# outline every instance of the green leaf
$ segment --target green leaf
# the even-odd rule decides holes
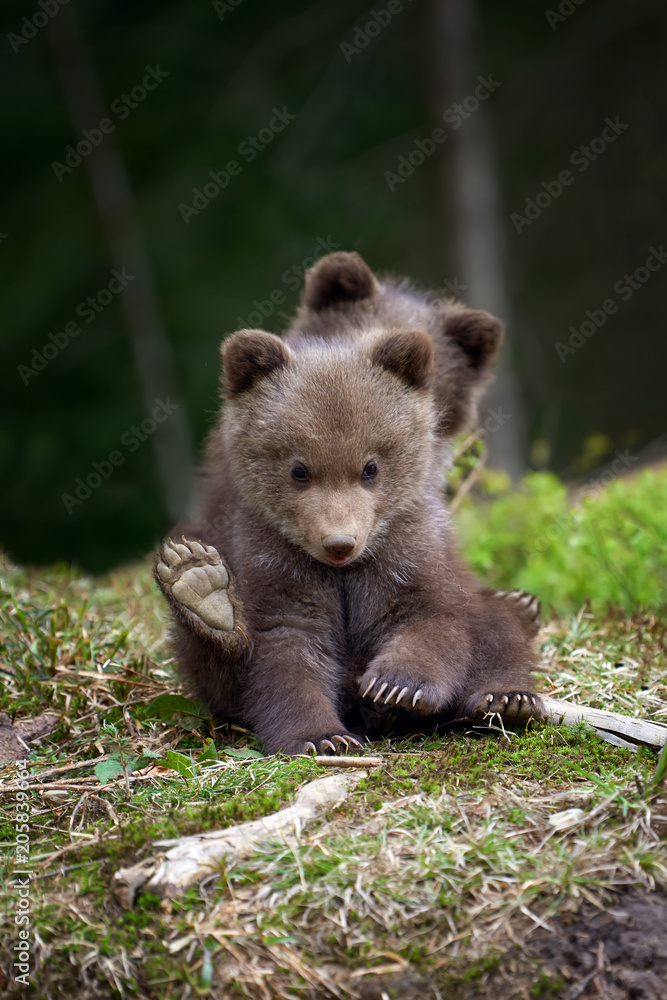
[[[215,744],[211,738],[206,738],[202,750],[197,759],[198,762],[207,761],[218,761],[219,758]]]
[[[159,755],[152,752],[150,753],[143,753],[136,757],[131,758],[128,762],[127,767],[128,773],[145,768],[150,764],[155,763],[157,758],[159,761]]]
[[[265,755],[257,751],[247,748],[242,748],[238,749],[225,749],[225,755],[240,759],[253,758],[261,758]]]
[[[95,766],[94,771],[99,780],[104,784],[126,772],[129,774],[136,770],[143,768],[154,759],[159,758],[159,755],[151,751],[148,751],[137,756],[126,757],[124,768],[122,759],[119,753],[112,754],[106,761],[102,761]]]
[[[192,717],[199,721],[209,718],[209,712],[201,702],[195,702],[180,695],[163,694],[157,697],[148,705],[148,710],[153,712],[159,718],[164,721],[171,721],[176,714],[181,714]]]
[[[164,756],[161,762],[163,766],[173,769],[186,778],[190,778],[194,776],[195,770],[195,766],[190,758],[176,751],[168,751]]]
[[[94,772],[97,778],[104,784],[122,774],[123,769],[121,760],[119,755],[115,754],[108,757],[110,758],[95,765]]]
[[[190,715],[182,715],[177,713],[173,718],[174,722],[178,724],[183,729],[189,732],[191,732],[199,727],[202,722],[202,717]]]
[[[661,751],[653,781],[653,790],[658,791],[660,786],[664,781],[667,776],[667,744],[666,742]]]

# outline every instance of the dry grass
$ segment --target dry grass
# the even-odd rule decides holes
[[[656,761],[647,751],[633,756],[583,731],[537,726],[526,734],[452,735],[380,744],[384,765],[368,774],[345,805],[301,838],[298,847],[270,843],[251,859],[230,864],[181,900],[164,902],[145,896],[133,912],[124,913],[109,893],[114,870],[137,859],[150,842],[254,818],[284,805],[303,782],[326,772],[313,761],[264,758],[252,737],[242,730],[214,732],[196,705],[155,703],[157,697],[177,690],[159,599],[145,566],[93,581],[63,569],[30,574],[2,566],[2,709],[17,718],[38,714],[48,707],[60,714],[60,729],[31,747],[30,840],[34,995],[53,998],[131,996],[158,998],[435,997],[560,995],[550,972],[535,966],[503,994],[494,977],[499,955],[515,940],[523,946],[536,928],[549,928],[586,905],[603,907],[623,885],[651,891],[667,886],[667,802],[651,788]],[[546,690],[553,695],[664,721],[667,710],[665,627],[652,616],[594,618],[585,611],[571,621],[554,621],[542,632]],[[2,958],[8,970],[14,939],[15,890],[11,889],[15,766],[0,771],[4,872]]]

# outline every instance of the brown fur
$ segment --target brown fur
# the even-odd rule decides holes
[[[378,282],[357,254],[331,254],[309,272],[300,313],[284,341],[261,331],[241,331],[223,343],[225,407],[207,446],[201,518],[193,533],[217,549],[234,582],[230,594],[237,615],[234,633],[211,629],[178,603],[158,578],[176,616],[178,658],[182,669],[218,717],[252,726],[268,750],[296,753],[335,735],[373,736],[393,725],[425,726],[474,713],[487,693],[524,691],[530,687],[533,624],[508,603],[481,589],[459,558],[440,488],[448,438],[473,418],[476,398],[500,343],[502,328],[493,318],[389,282]],[[362,694],[374,678],[374,690],[408,689],[402,706],[381,708]],[[346,565],[331,565],[327,537],[352,538],[354,546]],[[294,468],[308,471],[307,481],[294,480]]]
[[[481,392],[490,379],[492,366],[503,339],[503,325],[498,319],[481,310],[471,310],[449,299],[416,290],[407,281],[377,280],[358,254],[338,252],[323,258],[307,273],[301,306],[286,338],[288,344],[306,337],[356,339],[369,329],[419,329],[431,335],[434,348],[435,378],[434,383],[439,435],[449,438],[471,424],[476,419],[476,404]],[[347,298],[340,294],[343,288],[355,289]]]

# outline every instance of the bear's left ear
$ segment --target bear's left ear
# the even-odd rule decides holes
[[[504,327],[500,320],[485,311],[460,307],[448,312],[445,323],[445,336],[455,344],[464,354],[469,367],[481,374],[495,359],[503,339]]]
[[[416,388],[426,388],[430,385],[434,367],[434,351],[432,339],[427,333],[420,331],[401,331],[388,334],[373,346],[370,357],[371,362],[395,374],[408,384]]]
[[[288,365],[290,360],[290,353],[286,344],[275,335],[259,330],[243,330],[235,333],[221,344],[223,364],[223,389],[225,397],[230,398],[250,388],[256,380]]]
[[[320,311],[327,308],[358,301],[372,297],[378,290],[377,282],[370,268],[356,252],[334,252],[324,257],[307,271],[304,290],[302,294],[302,303],[305,307],[314,311]]]

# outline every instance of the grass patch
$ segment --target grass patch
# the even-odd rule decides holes
[[[667,506],[667,467],[646,469],[634,476],[616,479],[606,488],[594,487],[573,496],[553,473],[529,473],[518,491],[507,492],[508,484],[494,475],[488,481],[490,491],[501,491],[492,501],[465,501],[457,517],[464,553],[474,569],[490,586],[518,588],[539,594],[544,604],[560,615],[575,614],[587,601],[598,615],[614,605],[631,614],[638,605],[665,617],[667,610],[667,519],[663,516]]]
[[[657,758],[646,750],[634,755],[604,742],[588,730],[536,725],[525,733],[428,735],[376,744],[386,763],[365,777],[342,807],[303,834],[296,846],[270,842],[249,859],[229,862],[208,882],[175,901],[144,895],[131,913],[122,910],[111,893],[113,872],[139,858],[151,841],[213,829],[265,815],[290,802],[301,784],[326,772],[312,761],[266,758],[251,734],[238,727],[215,729],[205,711],[179,694],[158,594],[145,567],[134,567],[94,581],[64,567],[28,573],[4,563],[0,568],[0,708],[16,719],[54,711],[60,728],[30,745],[30,834],[32,938],[32,996],[189,998],[199,996],[260,998],[282,997],[433,998],[511,997],[497,984],[508,942],[579,914],[587,904],[604,907],[623,886],[650,892],[667,885],[667,805],[663,792],[651,798]],[[626,614],[605,604],[602,589],[582,591],[583,569],[570,579],[571,557],[586,567],[593,554],[579,544],[561,561],[553,604],[571,612],[547,624],[540,636],[546,693],[665,722],[667,707],[665,628],[654,607]],[[15,793],[5,793],[16,772],[12,764],[0,771],[0,835],[4,858],[0,948],[6,969],[12,962],[16,892],[12,887]],[[481,512],[475,507],[466,529],[500,574],[512,571],[514,521],[528,500],[504,498],[491,508],[489,526],[480,528]],[[534,962],[519,981],[517,996],[565,996],[561,975]],[[510,581],[525,588],[545,589],[533,562],[534,576]],[[642,479],[654,505],[662,487]],[[503,523],[510,541],[490,545]],[[658,570],[649,557],[646,580],[656,582]],[[574,819],[563,827],[551,821],[565,812]]]

